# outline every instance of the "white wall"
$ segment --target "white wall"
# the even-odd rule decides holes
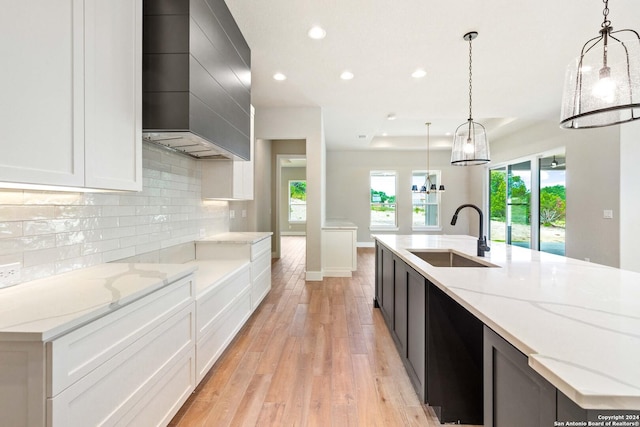
[[[272,168],[271,159],[272,155],[271,140],[257,139],[255,142],[254,157],[254,200],[248,204],[250,213],[250,221],[248,231],[262,231],[260,232],[272,231],[271,220],[271,184]]]
[[[257,107],[255,118],[255,138],[260,139],[304,139],[306,143],[307,169],[307,228],[306,251],[306,280],[322,280],[321,229],[325,213],[325,144],[323,128],[322,112],[320,108],[314,107],[280,108],[263,108]],[[257,211],[258,215],[263,214]]]
[[[567,183],[566,234],[566,254],[570,257],[580,259],[588,258],[593,262],[618,267],[620,263],[620,177],[618,172],[620,167],[620,126],[614,126],[596,129],[568,130],[560,129],[556,121],[546,121],[536,123],[530,127],[499,139],[490,141],[492,165],[562,147],[566,148],[567,167],[566,176]],[[471,194],[481,195],[485,191],[487,168],[473,171],[470,183]],[[606,208],[614,211],[614,219],[603,219],[603,212]]]
[[[144,143],[143,148],[143,192],[97,193],[80,193],[10,190],[0,190],[0,264],[18,262],[22,264],[22,282],[158,250],[197,239],[202,228],[208,236],[229,230],[228,203],[221,201],[201,201],[201,168],[196,160]]]
[[[620,130],[620,205],[620,267],[626,269],[640,272],[640,258],[638,254],[638,244],[640,240],[640,188],[640,168],[638,164],[640,157],[640,120],[632,123],[621,125]]]
[[[398,231],[390,232],[396,234],[412,234],[411,223],[411,174],[413,170],[424,170],[426,166],[426,151],[383,151],[327,151],[327,218],[336,219],[346,219],[358,225],[358,245],[365,245],[373,242],[369,228],[370,200],[370,170],[397,170]],[[461,212],[459,221],[454,228],[449,224],[456,207],[461,204],[471,202],[468,191],[468,167],[450,166],[450,151],[431,150],[430,169],[441,170],[442,183],[446,186],[446,192],[441,195],[441,216],[442,232],[448,234],[469,234],[477,236],[477,214],[468,210]],[[385,234],[376,230],[373,234]]]

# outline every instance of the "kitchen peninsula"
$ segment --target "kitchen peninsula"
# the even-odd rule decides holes
[[[484,258],[476,257],[476,238],[456,235],[376,235],[376,304],[380,308],[418,394],[440,412],[442,422],[484,423],[485,426],[508,425],[519,417],[515,425],[553,425],[554,421],[568,420],[585,421],[599,415],[615,413],[629,416],[631,422],[636,422],[640,413],[640,274],[494,242]],[[445,256],[477,263],[473,266],[433,266],[421,252],[445,252]],[[457,399],[447,399],[446,390],[466,389],[464,397],[473,400],[456,409]],[[440,374],[443,366],[432,366],[444,360],[454,373],[457,368],[470,371],[462,378]]]

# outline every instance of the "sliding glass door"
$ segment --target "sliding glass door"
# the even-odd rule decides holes
[[[491,240],[498,241],[503,241],[509,244],[530,248],[531,242],[531,161],[525,161],[519,163],[507,165],[507,166],[490,170],[491,192],[490,204],[491,222],[490,232]]]
[[[490,216],[490,240],[533,249],[564,255],[565,251],[565,162],[564,153],[553,156],[545,156],[493,168],[489,170]]]
[[[565,216],[566,202],[566,181],[565,158],[563,154],[545,157],[539,159],[540,201],[539,200],[540,212],[539,229],[540,241],[539,250],[561,255],[565,255],[565,230],[566,220]]]

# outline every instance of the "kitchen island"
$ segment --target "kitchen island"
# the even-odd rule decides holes
[[[465,259],[476,260],[476,237],[451,235],[376,235],[376,300],[403,356],[409,374],[423,373],[414,383],[424,401],[430,402],[428,376],[431,359],[443,360],[441,349],[453,348],[457,357],[464,352],[462,368],[467,369],[482,361],[484,373],[481,393],[485,426],[502,425],[499,420],[526,414],[528,405],[538,419],[516,425],[551,425],[566,418],[583,421],[615,410],[631,417],[630,422],[637,422],[640,406],[640,274],[559,256],[496,243],[480,262],[488,265],[473,267],[436,267],[422,259],[419,252],[453,251]],[[418,335],[424,342],[423,354],[410,357],[417,347],[403,341]],[[437,335],[444,335],[447,345],[432,345]],[[443,324],[441,318],[456,309],[456,315]],[[433,327],[434,322],[449,328],[445,333]],[[425,322],[424,332],[416,327],[421,318]],[[423,310],[418,305],[422,297],[425,301]],[[478,342],[482,343],[482,354],[478,353]],[[531,380],[525,388],[520,380]],[[436,311],[446,304],[447,310]],[[466,388],[477,389],[477,383]],[[501,402],[506,398],[514,401]]]

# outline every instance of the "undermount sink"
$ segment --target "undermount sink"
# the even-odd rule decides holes
[[[490,263],[479,259],[468,256],[452,250],[428,250],[409,250],[409,252],[435,267],[490,267],[495,268],[499,266]]]

